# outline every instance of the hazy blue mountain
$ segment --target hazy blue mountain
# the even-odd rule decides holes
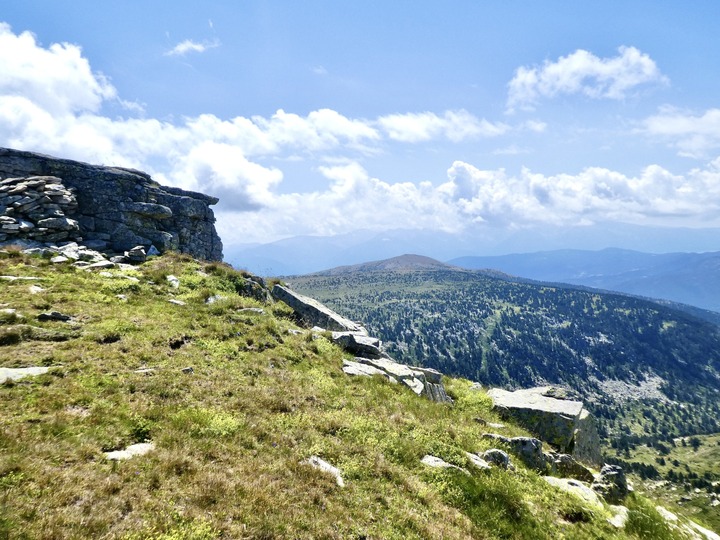
[[[655,254],[619,249],[605,249],[598,251],[574,250],[563,250],[496,256],[461,257],[450,260],[451,264],[470,269],[492,268],[513,275],[536,280],[574,284],[678,302],[720,312],[720,252],[696,253],[677,253]]]
[[[262,245],[225,245],[225,260],[234,266],[267,276],[311,273],[338,266],[358,264],[366,261],[387,259],[407,253],[415,253],[444,261],[464,256],[494,256],[518,253],[566,249],[585,250],[600,250],[611,247],[652,253],[720,251],[720,229],[693,229],[644,227],[622,224],[598,224],[585,227],[563,227],[510,230],[479,225],[474,229],[459,234],[436,231],[399,229],[381,232],[365,230],[334,236],[298,236]]]

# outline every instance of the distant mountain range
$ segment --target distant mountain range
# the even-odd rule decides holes
[[[446,262],[464,256],[493,256],[565,249],[586,250],[601,250],[610,247],[649,253],[720,251],[720,228],[701,229],[644,227],[625,224],[609,223],[582,227],[550,227],[518,230],[491,228],[479,225],[474,229],[455,234],[441,231],[400,229],[384,231],[360,230],[338,236],[298,236],[266,244],[225,244],[225,260],[234,266],[264,276],[295,275],[315,272],[335,267],[391,258],[407,253],[415,253]]]
[[[516,231],[479,229],[461,235],[435,231],[401,230],[378,232],[363,230],[343,235],[327,237],[299,236],[267,244],[234,245],[226,248],[225,260],[234,266],[264,276],[301,275],[346,266],[365,265],[367,261],[385,261],[405,253],[414,253],[471,269],[485,268],[529,279],[587,286],[691,305],[720,313],[720,229],[666,229],[615,224],[600,226]],[[682,246],[683,252],[661,253]]]
[[[513,275],[536,280],[580,285],[687,304],[720,313],[720,252],[652,254],[620,249],[605,249],[600,251],[566,250],[484,257],[463,257],[450,260],[451,264],[470,269],[480,269],[489,268]]]

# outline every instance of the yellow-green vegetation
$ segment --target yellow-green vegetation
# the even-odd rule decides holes
[[[518,462],[516,472],[474,470],[464,453],[489,449],[482,422],[497,422],[486,395],[459,378],[445,380],[456,405],[433,403],[381,378],[348,377],[340,370],[344,353],[324,337],[300,332],[285,304],[264,304],[248,277],[222,264],[197,262],[185,256],[164,255],[130,271],[89,271],[13,252],[0,254],[0,275],[40,279],[0,281],[0,307],[17,311],[0,319],[0,367],[50,366],[49,373],[0,384],[0,538],[38,539],[85,538],[151,539],[278,538],[540,538],[679,538],[652,509],[653,505],[638,496],[629,498],[629,528],[620,531],[607,522],[610,511],[595,509],[575,497],[552,488]],[[125,461],[109,461],[103,453],[152,440],[155,450]],[[302,462],[315,454],[340,469],[347,486],[340,488],[332,477]],[[419,461],[428,453],[471,471],[429,469]],[[69,322],[38,322],[37,315],[50,309],[72,316]],[[507,436],[525,434],[512,424],[503,430]],[[176,276],[181,284],[175,289],[167,276]]]

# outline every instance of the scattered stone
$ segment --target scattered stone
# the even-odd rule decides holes
[[[65,322],[69,321],[73,317],[61,313],[56,311],[48,312],[39,314],[36,318],[40,321],[60,321]]]
[[[1,277],[0,275],[0,280],[9,281],[24,280],[29,281],[33,281],[40,280],[43,278],[35,277],[11,276],[3,275]]]
[[[425,455],[420,461],[427,466],[434,468],[452,469],[457,470],[463,473],[468,475],[470,474],[467,470],[457,466],[449,463],[435,456],[429,455]]]
[[[181,369],[182,373],[187,374],[193,374],[194,372],[194,368],[190,366],[186,367]]]
[[[248,308],[242,308],[236,311],[240,312],[238,313],[246,312],[260,314],[264,314],[264,311],[265,312],[263,308],[257,308],[252,307]],[[302,332],[297,331],[301,334]],[[289,331],[291,334],[290,330]]]
[[[169,299],[168,301],[173,304],[181,306],[185,306],[186,304],[185,302],[180,300],[174,299]]]
[[[613,512],[613,516],[606,519],[610,524],[619,529],[624,529],[629,517],[629,511],[627,507],[620,505],[609,505],[609,509]]]
[[[46,367],[36,366],[37,367],[15,368],[8,368],[0,367],[0,384],[7,380],[11,380],[15,381],[30,376],[37,376],[48,372],[50,368]]]
[[[312,467],[322,471],[328,473],[334,477],[336,482],[339,487],[344,487],[345,485],[343,478],[342,479],[341,471],[324,460],[317,456],[312,456],[301,463],[309,465]]]
[[[492,467],[489,463],[476,454],[465,452],[466,457],[469,459],[473,466],[479,469],[484,470],[488,470]]]
[[[298,335],[302,335],[303,333],[303,331],[295,329],[288,329],[288,334],[297,336]]]
[[[548,453],[546,456],[551,468],[552,473],[565,478],[572,478],[588,482],[592,482],[594,478],[593,472],[577,461],[570,455],[566,454]]]
[[[143,246],[136,246],[131,249],[125,252],[124,255],[129,262],[138,264],[145,262],[147,257],[146,252]]]
[[[171,287],[177,289],[180,285],[180,281],[176,276],[172,275],[167,275],[166,279],[169,283]]]
[[[60,255],[53,257],[49,260],[53,264],[60,264],[69,261],[69,258],[61,255]]]
[[[510,460],[508,454],[502,450],[494,448],[486,451],[480,456],[484,460],[489,463],[503,469],[508,469],[510,465]]]
[[[153,375],[154,374],[156,370],[153,368],[139,368],[141,369],[134,370],[134,373],[149,375]]]
[[[497,434],[485,433],[482,438],[488,438],[506,444],[515,455],[528,467],[539,472],[546,472],[548,467],[547,461],[542,449],[542,442],[536,438],[524,437],[520,437],[508,438]]]
[[[29,290],[30,294],[38,294],[46,291],[41,287],[35,285],[31,285],[28,290]]]
[[[543,479],[552,485],[562,490],[573,494],[579,497],[596,509],[600,510],[604,508],[601,500],[597,493],[587,485],[577,480],[573,479],[559,478],[548,476],[543,476]]]
[[[626,478],[623,469],[616,465],[605,464],[602,468],[598,476],[591,485],[592,489],[604,498],[609,504],[618,504],[628,495],[629,491]]]
[[[151,442],[147,442],[143,443],[139,443],[131,445],[122,450],[107,452],[105,454],[106,459],[111,460],[125,460],[137,456],[145,455],[154,449],[155,445]]]
[[[348,375],[359,376],[369,376],[380,375],[390,379],[394,382],[397,382],[397,380],[388,375],[385,371],[372,366],[349,360],[343,360],[343,372]]]
[[[92,263],[84,267],[89,270],[94,269],[101,269],[114,268],[117,264],[113,262],[108,260],[103,260],[98,262]]]
[[[365,335],[360,335],[350,332],[332,332],[332,338],[333,342],[352,354],[366,358],[380,358],[387,357],[381,349],[381,342],[379,339]]]
[[[214,295],[209,297],[205,300],[205,304],[209,305],[225,299],[227,297],[220,295]]]

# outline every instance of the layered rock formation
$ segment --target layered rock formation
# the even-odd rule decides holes
[[[0,148],[0,242],[19,240],[35,240],[41,242],[74,241],[93,244],[96,249],[106,248],[121,252],[143,245],[149,252],[152,245],[160,252],[174,250],[207,260],[222,260],[222,244],[214,226],[215,218],[210,206],[218,202],[218,198],[157,184],[147,173],[125,168],[98,166],[29,152]]]
[[[381,375],[393,382],[404,384],[416,393],[438,402],[452,402],[442,383],[442,374],[436,370],[409,366],[396,362],[383,350],[379,339],[369,336],[363,326],[340,315],[318,301],[300,294],[280,285],[275,285],[272,290],[272,296],[277,300],[282,301],[294,310],[296,316],[304,326],[319,328],[323,330],[332,330],[331,338],[334,342],[356,356],[354,360],[345,360],[342,370],[349,375],[367,376]]]
[[[493,400],[494,407],[502,414],[510,417],[540,438],[554,446],[559,452],[570,454],[582,461],[596,464],[600,463],[599,438],[593,418],[580,401],[550,397],[554,395],[552,387],[539,387],[511,392],[500,389],[491,389],[488,394]]]

